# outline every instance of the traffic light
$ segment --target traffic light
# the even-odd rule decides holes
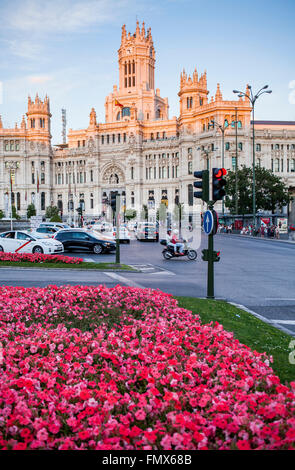
[[[195,171],[194,173],[194,177],[203,180],[194,182],[194,187],[202,189],[202,191],[194,192],[194,197],[202,199],[205,203],[209,201],[209,172],[208,170],[205,170],[201,171]]]
[[[212,251],[212,252],[208,249],[203,249],[202,252],[202,260],[204,261],[208,261],[219,262],[220,260],[220,251]],[[211,257],[212,255],[212,259]]]
[[[76,209],[79,215],[82,215],[82,206],[80,206]]]
[[[215,201],[222,200],[226,193],[225,192],[224,187],[226,184],[226,180],[223,178],[227,173],[226,169],[222,168],[213,168],[212,171],[212,200]]]
[[[213,251],[213,262],[219,262],[220,260],[220,251],[216,252],[218,251]]]
[[[205,261],[209,261],[209,250],[207,249],[203,249],[202,252],[202,260]]]

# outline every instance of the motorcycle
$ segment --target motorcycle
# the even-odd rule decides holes
[[[190,260],[195,260],[197,257],[197,251],[188,247],[187,242],[186,240],[183,241],[185,246],[184,247],[183,253],[175,253],[174,251],[174,247],[170,246],[171,245],[167,246],[167,242],[166,240],[162,240],[161,239],[160,244],[167,247],[163,249],[162,254],[164,258],[164,259],[168,260],[174,257],[182,257],[186,256]]]

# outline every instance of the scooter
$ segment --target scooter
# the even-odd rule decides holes
[[[185,244],[184,248],[183,253],[175,253],[174,251],[174,247],[170,246],[171,245],[167,246],[167,242],[166,240],[162,240],[161,239],[160,244],[167,247],[163,249],[162,254],[164,258],[164,259],[168,260],[174,257],[182,257],[186,256],[190,260],[195,260],[197,257],[197,251],[188,247],[187,242],[188,241],[184,240],[184,244]]]

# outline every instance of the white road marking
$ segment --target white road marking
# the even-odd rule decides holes
[[[295,301],[295,298],[265,298],[265,300],[273,300],[288,301]]]
[[[176,274],[170,271],[164,270],[163,271],[155,272],[150,273],[150,274],[155,275],[163,275],[172,276]]]
[[[95,261],[93,259],[89,258],[84,258],[84,261],[87,262],[91,262],[95,263]]]
[[[140,284],[126,278],[115,273],[111,272],[104,272],[105,275],[114,279],[125,284],[126,285],[132,287],[136,287],[140,288],[145,289],[146,287]]]
[[[278,323],[282,324],[295,325],[295,320],[272,320],[273,323]]]

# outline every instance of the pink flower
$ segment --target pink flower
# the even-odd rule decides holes
[[[135,417],[136,419],[142,421],[140,420],[145,420],[146,417],[146,413],[141,409],[139,410],[135,413]]]

